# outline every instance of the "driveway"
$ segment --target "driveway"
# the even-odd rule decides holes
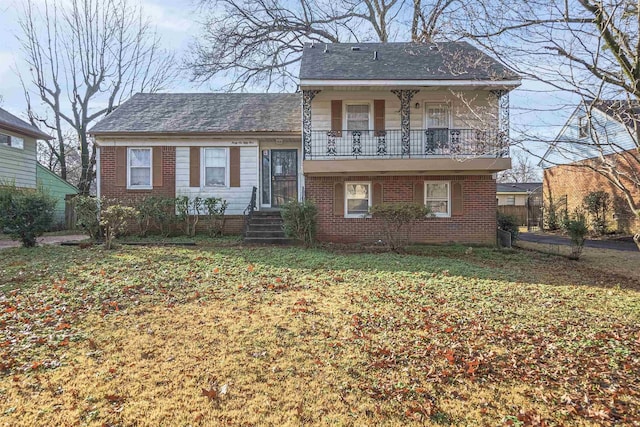
[[[585,247],[623,251],[630,251],[637,252],[638,248],[632,240],[595,240],[587,239],[585,243]],[[519,239],[523,241],[535,243],[558,245],[564,245],[568,246],[572,244],[569,238],[561,236],[539,233],[532,233],[527,232],[519,234]]]
[[[38,245],[59,244],[63,242],[70,242],[86,240],[88,237],[85,235],[77,234],[79,235],[71,235],[49,236],[44,236],[37,238]],[[0,249],[8,248],[13,247],[17,247],[22,244],[18,241],[8,240],[0,240]]]

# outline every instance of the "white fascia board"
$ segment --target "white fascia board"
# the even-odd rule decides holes
[[[301,86],[372,86],[395,87],[401,87],[408,86],[412,87],[419,86],[436,86],[441,87],[452,86],[456,87],[465,86],[482,86],[505,87],[516,87],[521,85],[521,80],[331,80],[309,79],[302,79],[299,84]]]

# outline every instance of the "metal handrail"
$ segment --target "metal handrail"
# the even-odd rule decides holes
[[[243,237],[247,237],[246,236],[251,219],[256,208],[257,191],[257,187],[253,185],[251,199],[248,205],[243,212],[244,218]]]

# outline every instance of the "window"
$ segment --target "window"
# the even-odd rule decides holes
[[[345,116],[346,130],[369,130],[370,126],[370,105],[367,103],[346,103],[346,109]]]
[[[425,182],[425,206],[430,209],[430,213],[438,217],[450,217],[450,182],[436,181],[434,182]]]
[[[371,183],[367,182],[353,182],[349,183],[346,183],[345,188],[345,217],[364,217],[369,215],[369,209],[371,206]]]
[[[578,118],[578,136],[581,138],[587,137],[589,132],[587,116],[581,116],[579,117]]]
[[[204,151],[203,161],[204,175],[204,186],[208,187],[223,186],[227,185],[227,148],[205,148]]]
[[[21,138],[4,134],[0,134],[0,145],[4,145],[12,147],[19,149],[23,149],[24,147],[24,142],[23,138]]]
[[[128,188],[137,189],[152,189],[152,180],[151,176],[152,172],[152,148],[128,148]]]
[[[515,205],[515,195],[510,195],[512,196],[506,196],[505,204],[507,205],[511,205],[511,206]]]
[[[448,105],[426,105],[426,125],[427,129],[450,129],[450,113]]]

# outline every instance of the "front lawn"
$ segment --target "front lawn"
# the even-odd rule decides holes
[[[638,282],[555,256],[522,251],[504,252],[483,248],[445,247],[413,247],[410,255],[342,253],[319,249],[219,247],[125,247],[114,252],[95,248],[48,247],[0,251],[0,425],[204,425],[502,425],[591,425],[640,423],[640,297]]]

